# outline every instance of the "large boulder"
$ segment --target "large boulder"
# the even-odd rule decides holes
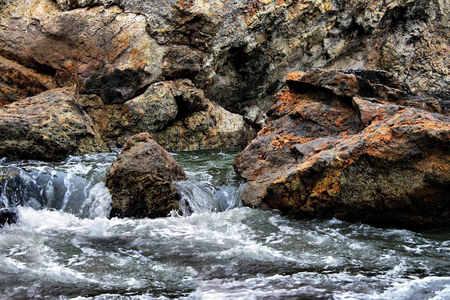
[[[81,93],[100,95],[105,103],[115,104],[124,102],[138,95],[139,91],[160,78],[160,68],[165,48],[160,46],[146,33],[146,19],[143,15],[124,11],[117,6],[107,7],[100,6],[89,9],[80,9],[62,12],[53,0],[42,0],[38,1],[10,1],[8,7],[3,10],[2,27],[0,31],[0,55],[17,62],[42,74],[49,74],[60,87],[75,84]]]
[[[54,89],[26,99],[3,106],[0,111],[0,157],[6,157],[26,159],[57,160],[61,160],[70,155],[79,155],[89,153],[107,152],[109,149],[100,137],[94,128],[90,118],[80,106],[77,101],[77,97],[72,89]]]
[[[268,125],[260,131],[258,137],[235,160],[235,170],[250,182],[244,191],[243,200],[246,205],[277,209],[283,212],[306,218],[335,218],[355,222],[363,222],[379,226],[395,226],[415,229],[430,226],[450,224],[450,122],[450,118],[439,113],[442,109],[436,101],[415,95],[385,72],[365,71],[339,72],[335,71],[311,70],[287,75],[287,87],[275,96],[275,102],[268,113]]]
[[[130,138],[106,175],[106,185],[111,193],[112,203],[111,217],[124,217],[147,218],[165,217],[173,210],[177,210],[179,206],[180,195],[172,182],[187,180],[187,176],[177,162],[172,158],[170,154],[166,151],[153,140],[148,133],[139,133]]]

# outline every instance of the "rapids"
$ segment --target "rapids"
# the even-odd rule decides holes
[[[450,228],[444,228],[420,232],[395,229],[381,229],[362,224],[354,224],[333,220],[296,220],[280,215],[275,211],[265,211],[243,207],[239,201],[244,182],[233,172],[232,163],[236,152],[229,150],[172,153],[188,174],[189,181],[178,183],[184,202],[190,205],[164,219],[108,219],[111,198],[101,180],[115,158],[115,153],[72,157],[61,163],[0,159],[0,173],[14,170],[20,174],[4,184],[0,206],[16,207],[19,222],[0,228],[0,299],[275,299],[450,299]]]

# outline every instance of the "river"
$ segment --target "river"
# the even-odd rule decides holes
[[[354,224],[335,220],[296,220],[281,215],[275,211],[265,211],[241,207],[240,194],[244,183],[233,171],[232,164],[236,151],[221,150],[172,153],[175,159],[182,165],[190,180],[177,185],[194,213],[189,214],[187,208],[161,219],[108,219],[111,198],[101,180],[115,158],[115,153],[70,157],[62,163],[0,159],[0,173],[11,169],[19,172],[21,178],[3,185],[2,206],[15,206],[18,213],[18,222],[0,229],[0,299],[265,299],[450,299],[450,227],[419,232],[397,229],[381,229],[362,224]]]

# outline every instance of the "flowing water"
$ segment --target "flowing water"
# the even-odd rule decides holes
[[[395,229],[381,229],[362,224],[354,224],[333,220],[294,220],[269,211],[241,207],[240,198],[243,182],[232,170],[234,151],[201,151],[174,154],[175,159],[186,169],[190,181],[177,184],[190,208],[161,219],[107,219],[111,199],[101,179],[115,158],[115,153],[70,158],[61,163],[0,160],[2,174],[13,171],[19,174],[1,186],[3,206],[16,207],[18,214],[17,224],[7,225],[0,229],[0,299],[268,299],[450,299],[450,228],[420,232]]]

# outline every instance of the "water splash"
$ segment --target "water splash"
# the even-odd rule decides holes
[[[244,183],[243,179],[238,176],[231,167],[237,150],[216,150],[172,153],[187,173],[189,180],[181,182],[176,182],[175,185],[182,196],[181,205],[181,214],[187,217],[193,213],[216,212],[222,212],[233,208],[242,206],[241,199]]]
[[[103,174],[115,158],[74,157],[60,164],[16,162],[14,166],[24,171],[39,188],[44,200],[53,199],[55,207],[61,207],[68,188],[64,185],[65,173],[70,172],[72,185],[64,210],[36,210],[30,207],[18,206],[18,223],[4,226],[0,231],[0,299],[167,299],[418,299],[448,299],[450,295],[450,266],[447,261],[450,254],[450,230],[446,228],[440,230],[418,233],[405,230],[381,229],[362,224],[354,224],[333,220],[294,220],[269,211],[239,207],[239,194],[243,186],[240,178],[233,173],[231,165],[234,155],[212,150],[211,152],[175,153],[175,157],[185,169],[189,178],[187,195],[197,202],[195,193],[210,200],[198,201],[199,211],[183,217],[174,212],[172,217],[155,219],[107,218],[110,200],[107,189],[102,182]],[[72,203],[78,196],[82,201],[78,206]],[[2,160],[1,165],[13,166]]]
[[[29,206],[35,209],[52,209],[71,213],[78,217],[89,218],[94,218],[108,215],[110,207],[110,198],[108,190],[101,183],[107,170],[115,159],[116,154],[98,154],[100,155],[71,156],[63,162],[45,162],[25,160],[14,160],[2,159],[2,166],[0,166],[2,191],[1,196],[2,205],[6,207]]]

